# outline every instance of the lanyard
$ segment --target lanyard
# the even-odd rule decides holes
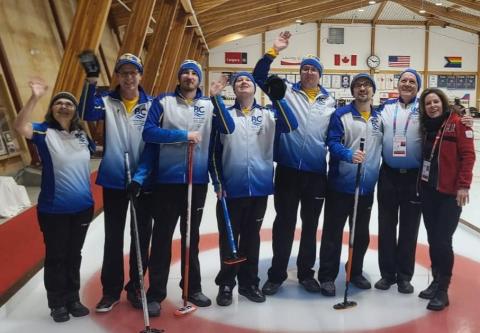
[[[445,120],[438,131],[437,132],[433,146],[428,160],[430,163],[432,159],[433,159],[436,147],[439,142],[440,139],[444,128],[446,124],[447,120]]]
[[[410,111],[405,125],[404,132],[404,136],[406,136],[410,120],[414,111],[415,106],[414,104],[412,108]],[[394,117],[393,132],[393,136],[397,135],[396,134],[396,130],[398,107],[399,109],[398,104],[400,102],[397,102]]]

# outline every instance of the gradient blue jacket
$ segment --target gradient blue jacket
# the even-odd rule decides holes
[[[374,109],[371,110],[371,115],[368,121],[364,119],[355,107],[354,102],[349,104],[336,110],[332,116],[329,123],[327,142],[330,154],[329,164],[328,181],[329,188],[337,192],[355,194],[356,176],[358,164],[352,164],[352,156],[360,147],[360,139],[364,137],[365,141],[364,151],[366,152],[365,161],[362,165],[361,171],[360,188],[360,194],[365,195],[373,193],[376,183],[378,179],[382,148],[382,134],[378,129],[378,121],[379,113]]]
[[[197,89],[196,97],[190,104],[181,96],[178,86],[174,93],[164,94],[155,99],[148,115],[143,133],[145,142],[159,145],[157,147],[149,148],[142,156],[141,164],[133,179],[142,184],[145,176],[153,172],[155,184],[186,184],[188,180],[188,140],[187,136],[189,131],[199,131],[202,139],[199,144],[195,144],[193,158],[193,184],[208,184],[208,157],[209,145],[212,128],[224,133],[229,134],[233,132],[235,128],[234,122],[228,112],[215,112],[213,105],[209,98],[202,96],[201,90]],[[156,168],[154,163],[156,160]]]
[[[298,123],[298,128],[294,132],[287,134],[280,134],[276,143],[274,154],[274,160],[281,165],[299,170],[313,172],[323,174],[327,174],[327,164],[326,160],[327,148],[326,142],[327,132],[330,116],[335,110],[335,101],[322,86],[313,104],[310,103],[308,97],[301,89],[300,82],[292,83],[286,81],[287,87],[285,99],[291,108],[295,116]],[[256,83],[264,90],[264,83],[267,78],[273,58],[269,55],[265,55],[257,63],[253,73]]]
[[[228,108],[226,112],[229,112],[235,124],[235,131],[230,135],[224,134],[217,130],[212,132],[209,162],[210,172],[215,191],[224,191],[229,198],[260,196],[266,196],[273,193],[273,147],[276,133],[288,133],[294,131],[298,125],[292,112],[285,100],[273,102],[273,108],[265,108],[255,103],[247,116],[243,113],[237,100],[234,106]],[[220,98],[214,108],[226,109]]]
[[[404,107],[400,99],[390,99],[379,107],[379,129],[383,134],[383,150],[382,154],[383,160],[389,167],[396,169],[415,169],[420,167],[422,162],[422,137],[419,112],[418,107],[418,99],[415,99],[410,103]],[[393,157],[393,140],[396,135],[406,135],[406,157]],[[405,126],[408,129],[405,131]]]

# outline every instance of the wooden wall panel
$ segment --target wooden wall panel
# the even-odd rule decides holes
[[[22,102],[25,103],[31,95],[31,91],[28,85],[28,80],[34,76],[39,76],[45,79],[50,87],[50,93],[54,92],[53,87],[62,56],[62,49],[53,20],[48,2],[48,0],[38,0],[34,1],[22,0],[1,0],[0,5],[0,33],[6,54],[9,60],[14,77]],[[31,120],[36,121],[42,121],[48,105],[50,94],[41,100]]]

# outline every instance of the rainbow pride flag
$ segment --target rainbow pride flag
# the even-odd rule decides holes
[[[446,56],[448,57],[444,57],[447,62],[444,66],[446,68],[461,68],[462,66],[462,57],[456,56]]]

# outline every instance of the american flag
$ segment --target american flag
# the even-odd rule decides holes
[[[391,67],[409,67],[410,65],[410,56],[388,56],[388,66]]]

